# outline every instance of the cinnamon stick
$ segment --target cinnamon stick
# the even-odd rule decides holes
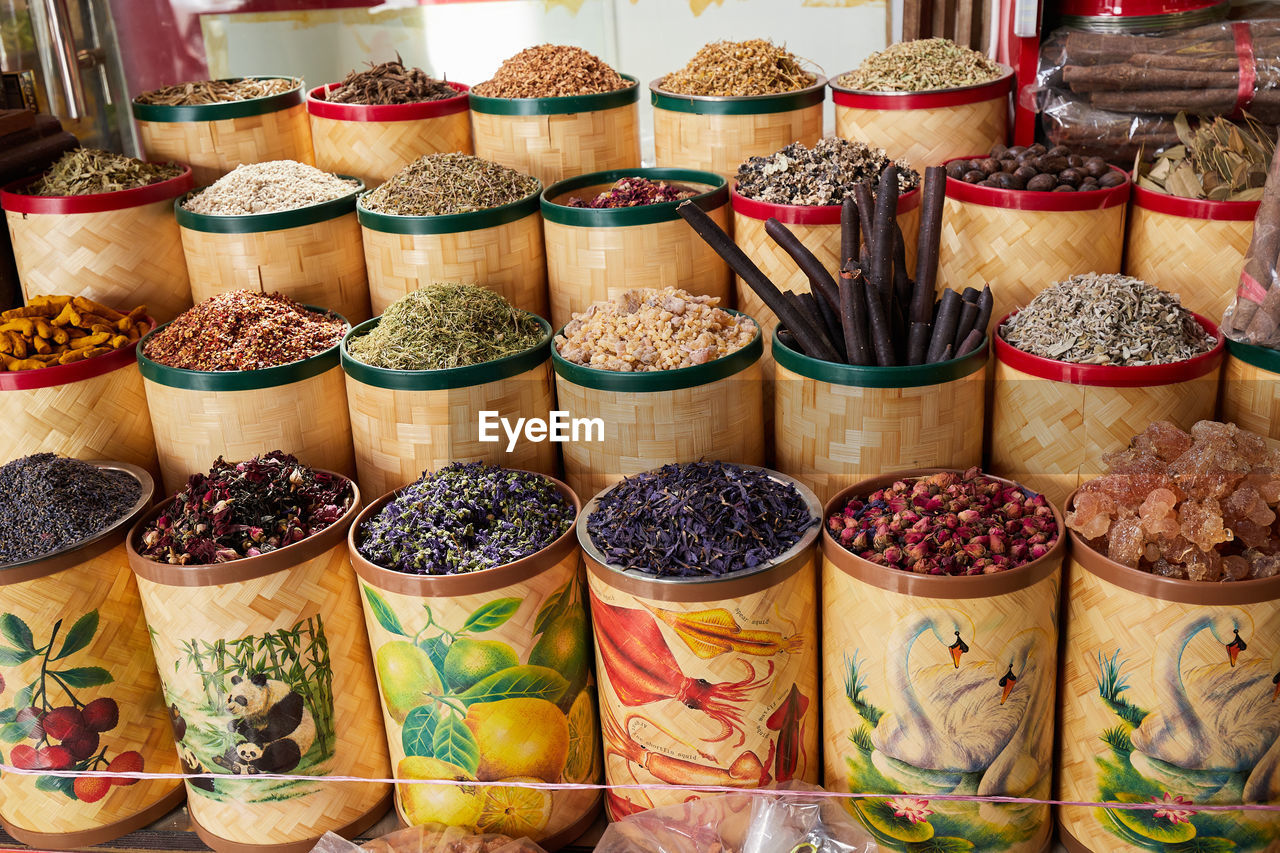
[[[1123,64],[1084,67],[1070,65],[1063,68],[1063,79],[1075,93],[1173,89],[1221,89],[1238,87],[1240,71],[1205,71],[1181,70]]]
[[[1246,253],[1241,275],[1241,282],[1250,280],[1263,290],[1275,289],[1274,271],[1277,257],[1280,253],[1280,144],[1270,163],[1262,197],[1255,216],[1253,233]],[[1229,327],[1223,331],[1238,336],[1247,333],[1258,311],[1259,303],[1238,292],[1229,320]]]

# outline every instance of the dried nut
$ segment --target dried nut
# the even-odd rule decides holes
[[[947,164],[946,171],[948,177],[958,180],[962,179],[964,174],[969,170],[968,165],[968,161],[964,160],[956,160]]]
[[[1073,168],[1079,168],[1083,166],[1085,162],[1085,159],[1079,155],[1072,154],[1068,156],[1069,166]]]
[[[962,179],[966,182],[975,184],[983,181],[987,178],[987,174],[980,170],[975,169],[965,173]]]
[[[1023,146],[1013,146],[1008,148],[1006,152],[1007,156],[1016,159],[1023,154],[1027,149]]]
[[[1123,173],[1116,171],[1111,171],[1099,178],[1098,182],[1101,187],[1107,188],[1111,188],[1119,186],[1125,183],[1127,179]]]
[[[1013,172],[1014,176],[1020,179],[1025,183],[1035,177],[1039,174],[1033,166],[1027,165],[1021,165]]]
[[[990,150],[990,157],[997,159],[1004,159],[1010,148],[998,143]]]
[[[1106,175],[1110,170],[1109,166],[1103,158],[1099,157],[1091,157],[1086,160],[1084,166],[1085,172],[1090,176],[1096,178],[1100,178]]]
[[[1001,188],[995,180],[988,178],[976,183],[976,186],[995,189]]]
[[[1001,166],[998,160],[989,157],[979,161],[977,167],[986,174],[991,175],[1000,171]]]
[[[1025,190],[1037,192],[1049,191],[1053,190],[1057,182],[1053,175],[1045,174],[1037,174],[1026,182]]]
[[[1046,153],[1051,156],[1069,157],[1071,153],[1070,149],[1065,146],[1057,145],[1050,149]]]
[[[1041,156],[1047,153],[1047,148],[1042,144],[1036,143],[1026,148],[1027,153],[1031,154],[1037,157]]]
[[[1061,184],[1053,188],[1052,192],[1076,192],[1076,188],[1072,186],[1065,184]]]
[[[1080,170],[1073,168],[1068,168],[1058,173],[1058,179],[1060,183],[1069,185],[1073,187],[1077,187],[1083,182],[1084,174]]]
[[[1092,177],[1087,177],[1080,185],[1078,188],[1081,191],[1091,191],[1099,189],[1098,180]]]
[[[1068,168],[1069,165],[1066,157],[1061,155],[1049,155],[1047,154],[1038,158],[1035,165],[1041,172],[1046,173],[1055,174]]]
[[[1010,173],[1000,172],[990,178],[999,188],[1010,190],[1016,190],[1024,188],[1025,182]]]
[[[1001,171],[1012,173],[1018,168],[1018,164],[1016,160],[1012,158],[1005,158],[1000,160],[1001,167]]]

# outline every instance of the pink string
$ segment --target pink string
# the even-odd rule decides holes
[[[126,778],[140,780],[190,780],[195,779],[261,781],[301,781],[353,783],[436,785],[455,786],[461,784],[478,787],[512,787],[554,791],[599,790],[678,791],[806,798],[866,799],[890,799],[905,796],[934,801],[1027,805],[1047,805],[1132,810],[1158,810],[1170,808],[1170,804],[1161,802],[1133,803],[1078,801],[1017,797],[944,794],[874,793],[851,793],[819,790],[753,789],[704,785],[561,783],[544,783],[497,781],[468,781],[464,783],[446,779],[404,779],[327,775],[318,776],[264,773],[248,775],[208,773],[195,774],[118,771],[80,771],[19,768],[0,762],[0,772],[34,776]],[[1197,812],[1280,812],[1280,804],[1262,803],[1233,805],[1186,803],[1174,807],[1192,807]]]

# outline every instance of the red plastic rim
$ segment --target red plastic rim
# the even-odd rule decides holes
[[[102,375],[136,362],[137,340],[128,345],[112,352],[70,364],[53,366],[21,371],[11,371],[0,372],[0,391],[15,391],[32,390],[68,384]],[[156,327],[155,319],[148,317],[147,321],[152,329]]]
[[[26,214],[62,214],[95,213],[126,209],[175,198],[191,190],[195,186],[190,166],[183,165],[183,173],[173,178],[138,188],[113,192],[76,196],[36,196],[17,192],[40,177],[20,179],[5,186],[0,192],[0,207],[7,211]]]
[[[335,103],[322,99],[320,95],[341,87],[341,83],[332,83],[309,90],[306,102],[309,114],[335,120],[363,122],[398,122],[440,117],[466,111],[469,106],[469,86],[460,83],[448,82],[459,94],[454,97],[434,101],[389,105],[370,105]]]
[[[978,186],[947,176],[945,195],[957,201],[1004,209],[1035,211],[1073,211],[1100,210],[1126,204],[1129,198],[1132,185],[1127,172],[1112,165],[1113,170],[1126,176],[1126,182],[1116,187],[1083,192],[1059,193],[1001,189]],[[944,165],[960,160],[986,158],[985,154],[948,160]]]
[[[1216,324],[1200,314],[1192,313],[1196,320],[1217,342],[1209,352],[1184,361],[1161,365],[1127,366],[1074,364],[1037,356],[1018,349],[1005,341],[999,331],[1016,311],[1001,317],[993,336],[997,360],[1021,372],[1040,378],[1076,385],[1119,388],[1146,387],[1174,384],[1196,379],[1218,369],[1224,355],[1225,344]]]
[[[1006,97],[1012,89],[1014,69],[1000,62],[1003,73],[998,79],[983,84],[928,92],[870,92],[839,87],[833,81],[830,85],[834,103],[839,106],[871,110],[900,110],[933,109],[966,105]],[[836,75],[835,80],[843,75]]]
[[[735,181],[730,186],[731,204],[734,212],[754,219],[763,220],[773,217],[785,224],[812,225],[839,225],[842,205],[784,205],[750,199],[737,194]],[[919,187],[899,197],[898,213],[909,212],[919,206],[921,197]]]
[[[1260,201],[1215,201],[1185,198],[1147,189],[1134,185],[1133,190],[1134,207],[1180,217],[1216,221],[1251,221],[1255,219]]]
[[[1062,15],[1085,16],[1103,16],[1126,17],[1174,14],[1203,9],[1216,5],[1219,0],[1064,0],[1060,10]]]

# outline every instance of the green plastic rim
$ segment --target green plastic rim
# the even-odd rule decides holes
[[[458,233],[500,226],[537,214],[543,185],[539,180],[537,186],[529,195],[517,201],[493,208],[463,213],[421,216],[401,215],[381,213],[367,210],[362,204],[364,193],[356,205],[357,218],[362,226],[376,232],[405,235],[429,235]]]
[[[871,388],[902,388],[938,385],[957,380],[984,369],[989,357],[989,334],[974,352],[948,361],[923,365],[908,365],[891,367],[846,365],[815,359],[791,349],[781,342],[777,333],[780,326],[773,332],[772,353],[777,364],[803,377],[835,385]]]
[[[1231,356],[1260,369],[1280,375],[1280,351],[1236,341],[1226,337],[1227,351]]]
[[[351,340],[369,333],[381,318],[377,317],[362,323],[350,330],[341,343],[341,364],[345,373],[354,380],[365,385],[393,390],[414,391],[447,390],[481,385],[517,376],[532,370],[546,362],[551,348],[552,330],[548,321],[534,313],[523,312],[538,321],[543,334],[534,346],[513,354],[478,364],[461,367],[435,370],[404,370],[376,367],[360,361],[350,354],[347,347]]]
[[[748,315],[729,309],[722,309],[733,315],[749,317],[756,326],[756,333],[750,342],[742,348],[728,355],[701,365],[662,371],[624,372],[606,370],[573,364],[560,356],[555,346],[551,347],[552,363],[557,375],[576,385],[590,389],[634,393],[671,391],[706,385],[742,372],[758,361],[764,352],[759,322]]]
[[[545,220],[558,224],[581,227],[620,227],[651,224],[681,219],[675,208],[682,202],[674,201],[628,207],[599,209],[571,207],[551,200],[585,188],[598,185],[610,185],[623,178],[640,177],[652,180],[706,185],[712,188],[689,199],[698,207],[708,212],[727,204],[729,200],[728,184],[725,178],[712,172],[680,168],[631,168],[596,172],[562,180],[550,186],[541,196],[541,211]]]
[[[175,217],[180,227],[204,233],[239,234],[267,232],[311,225],[339,218],[355,211],[358,197],[364,190],[363,181],[348,175],[336,175],[341,178],[357,181],[358,185],[350,193],[331,200],[300,208],[270,213],[238,215],[216,215],[195,213],[183,208],[183,203],[208,187],[191,191],[174,200]]]
[[[309,358],[279,366],[249,371],[197,371],[163,365],[145,356],[144,350],[150,339],[170,324],[166,323],[147,333],[137,344],[137,360],[140,372],[145,379],[164,386],[188,390],[220,392],[255,390],[282,386],[314,377],[340,365],[341,342]],[[349,321],[337,313],[317,306],[303,305],[310,310],[339,319],[350,329]]]
[[[639,84],[636,77],[625,74],[619,75],[631,84],[622,89],[601,93],[574,96],[535,98],[497,98],[480,96],[470,91],[470,108],[472,112],[493,115],[524,116],[569,114],[605,110],[639,102]]]
[[[751,115],[794,111],[821,104],[825,101],[827,81],[826,77],[818,75],[815,83],[802,89],[783,93],[746,96],[707,96],[687,95],[665,91],[658,86],[665,77],[654,80],[650,85],[650,98],[652,106],[656,109],[693,114],[714,115]]]
[[[283,110],[305,103],[304,80],[290,75],[267,75],[227,78],[215,82],[239,82],[243,80],[264,80],[287,79],[295,81],[297,85],[289,91],[273,95],[236,101],[197,105],[171,106],[139,103],[135,100],[131,102],[132,114],[139,121],[162,123],[210,121],[249,117]]]

